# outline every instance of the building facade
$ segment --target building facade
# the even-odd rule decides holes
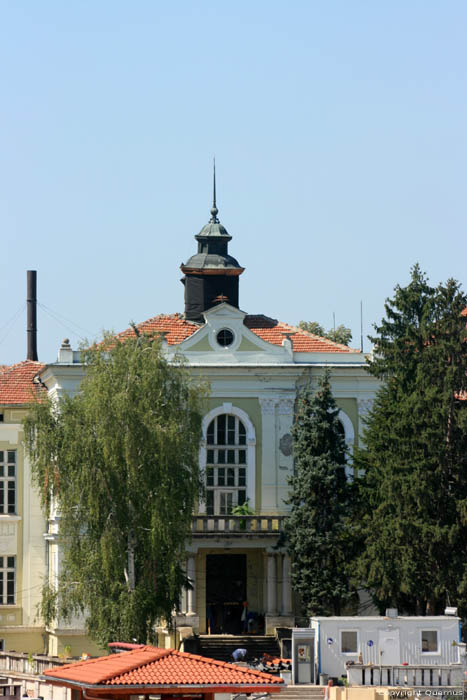
[[[283,519],[287,513],[288,481],[293,472],[292,429],[297,394],[303,386],[316,387],[326,368],[330,368],[332,389],[340,410],[340,419],[350,453],[361,438],[363,423],[379,383],[365,371],[366,357],[360,352],[260,314],[248,314],[239,307],[239,281],[244,269],[227,251],[231,236],[219,222],[215,198],[209,222],[196,237],[198,250],[182,267],[186,309],[183,314],[159,315],[137,325],[140,331],[163,334],[163,350],[168,360],[182,354],[192,374],[210,382],[209,406],[203,418],[200,462],[205,480],[205,496],[193,516],[192,538],[186,549],[186,571],[192,585],[183,595],[182,608],[175,621],[178,634],[239,633],[246,630],[270,633],[277,627],[293,627],[296,614],[290,582],[290,558],[279,544]],[[64,340],[55,363],[38,366],[35,373],[52,398],[59,400],[64,393],[78,393],[84,370],[79,354]],[[35,536],[42,553],[37,566],[52,582],[60,569],[59,514],[52,512],[46,525],[37,511],[37,523],[15,525],[28,548]],[[49,651],[57,654],[66,644],[74,654],[94,650],[85,638],[81,619],[47,631]],[[37,506],[37,498],[30,486],[28,467],[21,450],[21,428],[18,421],[11,443],[5,442],[4,454],[8,454],[8,445],[18,445],[23,472],[22,482]],[[174,642],[160,627],[160,643],[168,646]],[[348,475],[352,477],[352,464],[349,456]],[[134,332],[130,328],[119,335],[123,337]]]

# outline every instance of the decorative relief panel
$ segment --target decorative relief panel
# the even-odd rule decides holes
[[[282,399],[279,403],[279,414],[282,415],[289,415],[293,413],[294,409],[294,400],[292,399]]]
[[[277,398],[260,398],[259,401],[260,401],[261,409],[263,415],[274,415],[275,411],[275,407],[277,403]]]
[[[281,453],[285,456],[292,456],[293,441],[292,437],[290,433],[285,433],[280,439],[279,446]]]
[[[16,523],[12,522],[0,522],[0,555],[12,554],[16,554],[17,544],[17,532]]]

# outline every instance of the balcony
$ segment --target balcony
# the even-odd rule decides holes
[[[237,516],[229,515],[194,515],[192,521],[192,533],[193,537],[204,537],[208,536],[219,537],[245,537],[249,538],[258,537],[278,537],[282,529],[282,524],[285,516],[273,516],[241,515]]]

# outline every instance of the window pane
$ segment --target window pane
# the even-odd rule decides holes
[[[214,492],[212,491],[207,491],[206,494],[206,509],[207,515],[213,515],[214,513]]]
[[[207,436],[207,443],[210,444],[214,444],[214,429],[215,423],[213,420],[208,427]]]
[[[214,472],[213,468],[208,468],[206,471],[206,482],[207,486],[214,486]]]
[[[226,444],[226,415],[222,415],[217,417],[217,444],[222,445]]]
[[[358,636],[356,631],[341,631],[341,653],[358,653],[358,643],[357,636]]]
[[[218,450],[218,463],[221,464],[225,464],[226,460],[226,451],[224,450]]]
[[[224,468],[220,468],[218,470],[217,469],[218,477],[217,481],[218,485],[223,486],[225,485],[225,470]]]
[[[4,477],[4,465],[2,465],[4,464],[0,465],[0,476],[3,477]]]
[[[242,468],[238,470],[238,485],[241,486],[245,486],[246,484],[246,470]]]
[[[235,416],[231,415],[229,415],[227,419],[228,427],[229,431],[231,430],[235,430]]]
[[[235,451],[233,450],[228,450],[227,453],[227,460],[228,464],[235,464]]]
[[[235,471],[233,468],[229,468],[228,470],[227,468],[227,485],[230,486],[235,486]]]
[[[0,483],[0,512],[4,513],[4,484],[2,483]]]
[[[239,444],[242,445],[246,444],[246,431],[244,425],[239,420]]]
[[[8,464],[8,476],[11,477],[15,477],[15,465],[10,464],[9,466]]]
[[[246,491],[244,490],[239,490],[238,493],[238,505],[242,505],[245,503],[246,499]]]
[[[8,462],[11,463],[16,463],[16,451],[8,451]]]
[[[13,568],[14,570],[15,564],[15,558],[14,556],[12,557],[7,557],[7,568]]]
[[[0,451],[0,462],[3,462],[4,460],[4,452],[2,451]]]
[[[8,482],[8,512],[10,513],[14,513],[15,511],[15,482]]]
[[[238,463],[241,464],[246,464],[246,451],[244,450],[239,450],[238,455]]]
[[[207,450],[207,464],[213,464],[214,462],[214,450]]]
[[[438,635],[437,631],[433,630],[428,630],[426,631],[422,631],[421,635],[422,641],[422,652],[438,652]]]

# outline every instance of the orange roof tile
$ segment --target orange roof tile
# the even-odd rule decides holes
[[[30,402],[41,393],[45,390],[38,384],[34,382],[34,378],[45,366],[45,364],[29,360],[26,360],[19,363],[3,368],[0,372],[0,405],[22,405]]]
[[[148,646],[142,648],[45,670],[44,674],[47,680],[68,685],[100,686],[99,690],[112,689],[107,686],[147,686],[162,689],[166,686],[207,686],[212,693],[221,687],[258,690],[279,691],[283,680],[278,677],[247,668],[171,649],[162,649]]]
[[[327,352],[335,353],[339,352],[354,353],[359,353],[360,351],[313,334],[298,327],[293,326],[262,315],[250,315],[245,318],[244,323],[254,333],[267,342],[277,345],[281,345],[284,338],[289,334],[293,345],[293,352]]]
[[[287,333],[294,334],[291,338],[294,352],[306,352],[359,353],[359,351],[310,333],[301,329],[262,315],[250,315],[245,317],[244,322],[247,327],[258,336],[265,341],[275,345],[281,345]],[[139,331],[143,333],[164,333],[169,345],[179,344],[192,335],[201,325],[185,320],[181,314],[172,315],[159,315],[136,325]],[[116,336],[122,338],[133,334],[131,327]]]

